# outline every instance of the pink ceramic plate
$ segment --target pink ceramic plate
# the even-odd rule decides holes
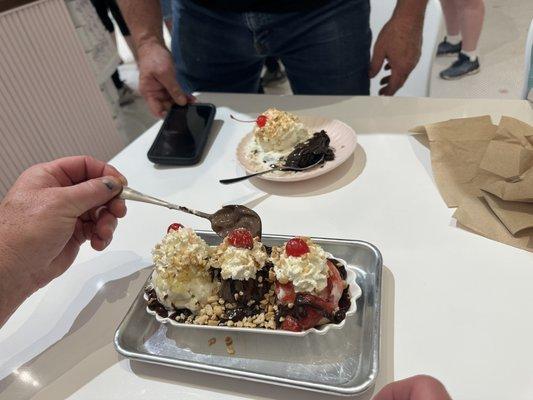
[[[340,165],[350,157],[354,153],[357,142],[356,132],[349,126],[338,120],[320,117],[300,116],[301,122],[308,127],[311,132],[326,131],[331,140],[330,145],[335,151],[335,160],[326,162],[323,166],[300,172],[278,172],[265,174],[257,178],[273,181],[290,182],[306,180],[322,175],[332,170]],[[248,173],[261,172],[255,165],[247,159],[246,154],[247,145],[253,139],[253,133],[251,132],[240,141],[237,150],[237,158],[240,163]]]

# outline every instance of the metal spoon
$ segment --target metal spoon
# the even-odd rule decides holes
[[[274,166],[267,170],[235,178],[226,179],[218,180],[222,184],[231,184],[257,176],[265,174],[270,172],[277,171],[304,171],[315,167],[320,164],[324,162],[324,154],[322,157],[315,163],[303,168],[294,167],[280,166]]]
[[[125,186],[122,191],[119,197],[123,199],[153,204],[195,215],[210,220],[212,229],[220,236],[224,238],[232,230],[238,228],[244,228],[250,231],[254,237],[261,237],[261,232],[262,226],[260,217],[256,212],[242,205],[230,205],[224,206],[213,214],[210,214],[170,203],[160,199],[147,195]]]

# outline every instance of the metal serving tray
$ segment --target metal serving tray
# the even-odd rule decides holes
[[[362,393],[374,384],[379,369],[379,354],[382,256],[376,247],[363,241],[320,238],[313,238],[323,249],[344,260],[357,271],[357,282],[364,293],[357,301],[357,313],[348,318],[343,329],[330,331],[323,336],[310,334],[304,337],[265,335],[253,333],[187,329],[157,322],[147,311],[142,289],[116,331],[114,343],[118,352],[131,359],[186,369],[338,395],[352,395]],[[280,245],[291,237],[276,235],[264,235],[262,241],[268,245]],[[220,240],[213,232],[198,231],[199,235],[211,245],[219,244]],[[228,355],[223,339],[228,335],[232,338],[235,355]],[[209,347],[208,340],[215,337],[216,343]]]

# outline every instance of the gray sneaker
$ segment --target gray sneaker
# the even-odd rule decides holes
[[[480,69],[479,60],[477,57],[475,61],[471,61],[467,55],[460,53],[457,61],[456,61],[448,68],[444,70],[440,73],[440,78],[447,80],[452,80],[459,79],[463,77],[468,75],[472,75],[478,73]]]
[[[447,37],[445,37],[441,43],[439,43],[436,56],[438,57],[443,56],[452,56],[460,53],[462,46],[462,41],[457,44],[452,44],[447,41]]]

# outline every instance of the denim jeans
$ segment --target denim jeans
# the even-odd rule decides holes
[[[162,15],[164,21],[170,20],[173,18],[172,11],[172,0],[160,0],[161,11]]]
[[[368,69],[370,56],[371,34],[369,24],[370,0],[333,0],[318,8],[302,12],[273,13],[253,12],[229,12],[212,10],[199,5],[190,0],[174,0],[173,14],[172,51],[176,66],[178,80],[184,89],[190,92],[197,91],[257,93],[260,88],[260,75],[266,56],[278,57],[284,65],[294,94],[350,95],[367,95],[369,91]]]

